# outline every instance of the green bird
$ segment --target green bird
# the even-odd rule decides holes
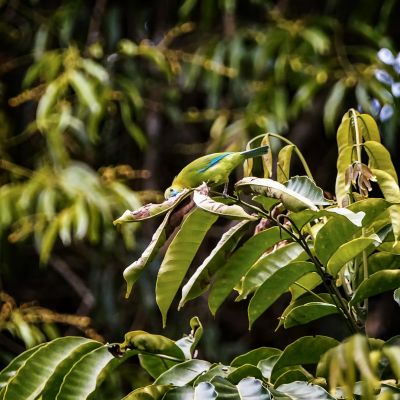
[[[260,156],[268,152],[269,146],[264,146],[241,152],[223,152],[206,155],[195,160],[182,169],[180,173],[175,177],[170,187],[165,192],[165,198],[168,199],[176,195],[186,188],[195,188],[199,186],[204,182],[212,186],[216,186],[228,183],[230,173],[247,158],[252,158]]]

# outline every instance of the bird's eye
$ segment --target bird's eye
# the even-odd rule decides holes
[[[169,189],[170,193],[174,192],[174,190],[175,189],[171,188]]]

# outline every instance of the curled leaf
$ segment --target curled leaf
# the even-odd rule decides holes
[[[162,203],[158,204],[148,203],[150,204],[145,205],[134,211],[126,210],[123,215],[113,222],[114,225],[123,224],[123,223],[140,221],[152,218],[165,213],[173,208],[183,200],[192,191],[189,189],[184,189],[182,192],[166,200]]]
[[[216,201],[210,197],[202,193],[198,190],[195,190],[193,198],[194,201],[198,207],[206,211],[219,216],[226,217],[232,219],[240,219],[257,220],[258,218],[247,213],[243,208],[238,205],[228,205],[221,202]]]

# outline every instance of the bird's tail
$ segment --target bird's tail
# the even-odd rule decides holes
[[[262,155],[267,153],[269,149],[269,146],[264,146],[256,148],[241,152],[240,154],[246,158],[252,158],[262,156]]]

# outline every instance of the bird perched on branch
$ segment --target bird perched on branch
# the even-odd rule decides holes
[[[216,186],[228,183],[230,173],[247,158],[259,157],[268,152],[269,146],[263,146],[249,150],[240,152],[223,152],[206,155],[195,160],[182,169],[180,173],[175,177],[170,187],[165,192],[165,198],[168,199],[176,195],[186,188],[195,188],[199,186],[204,182],[212,186]]]

